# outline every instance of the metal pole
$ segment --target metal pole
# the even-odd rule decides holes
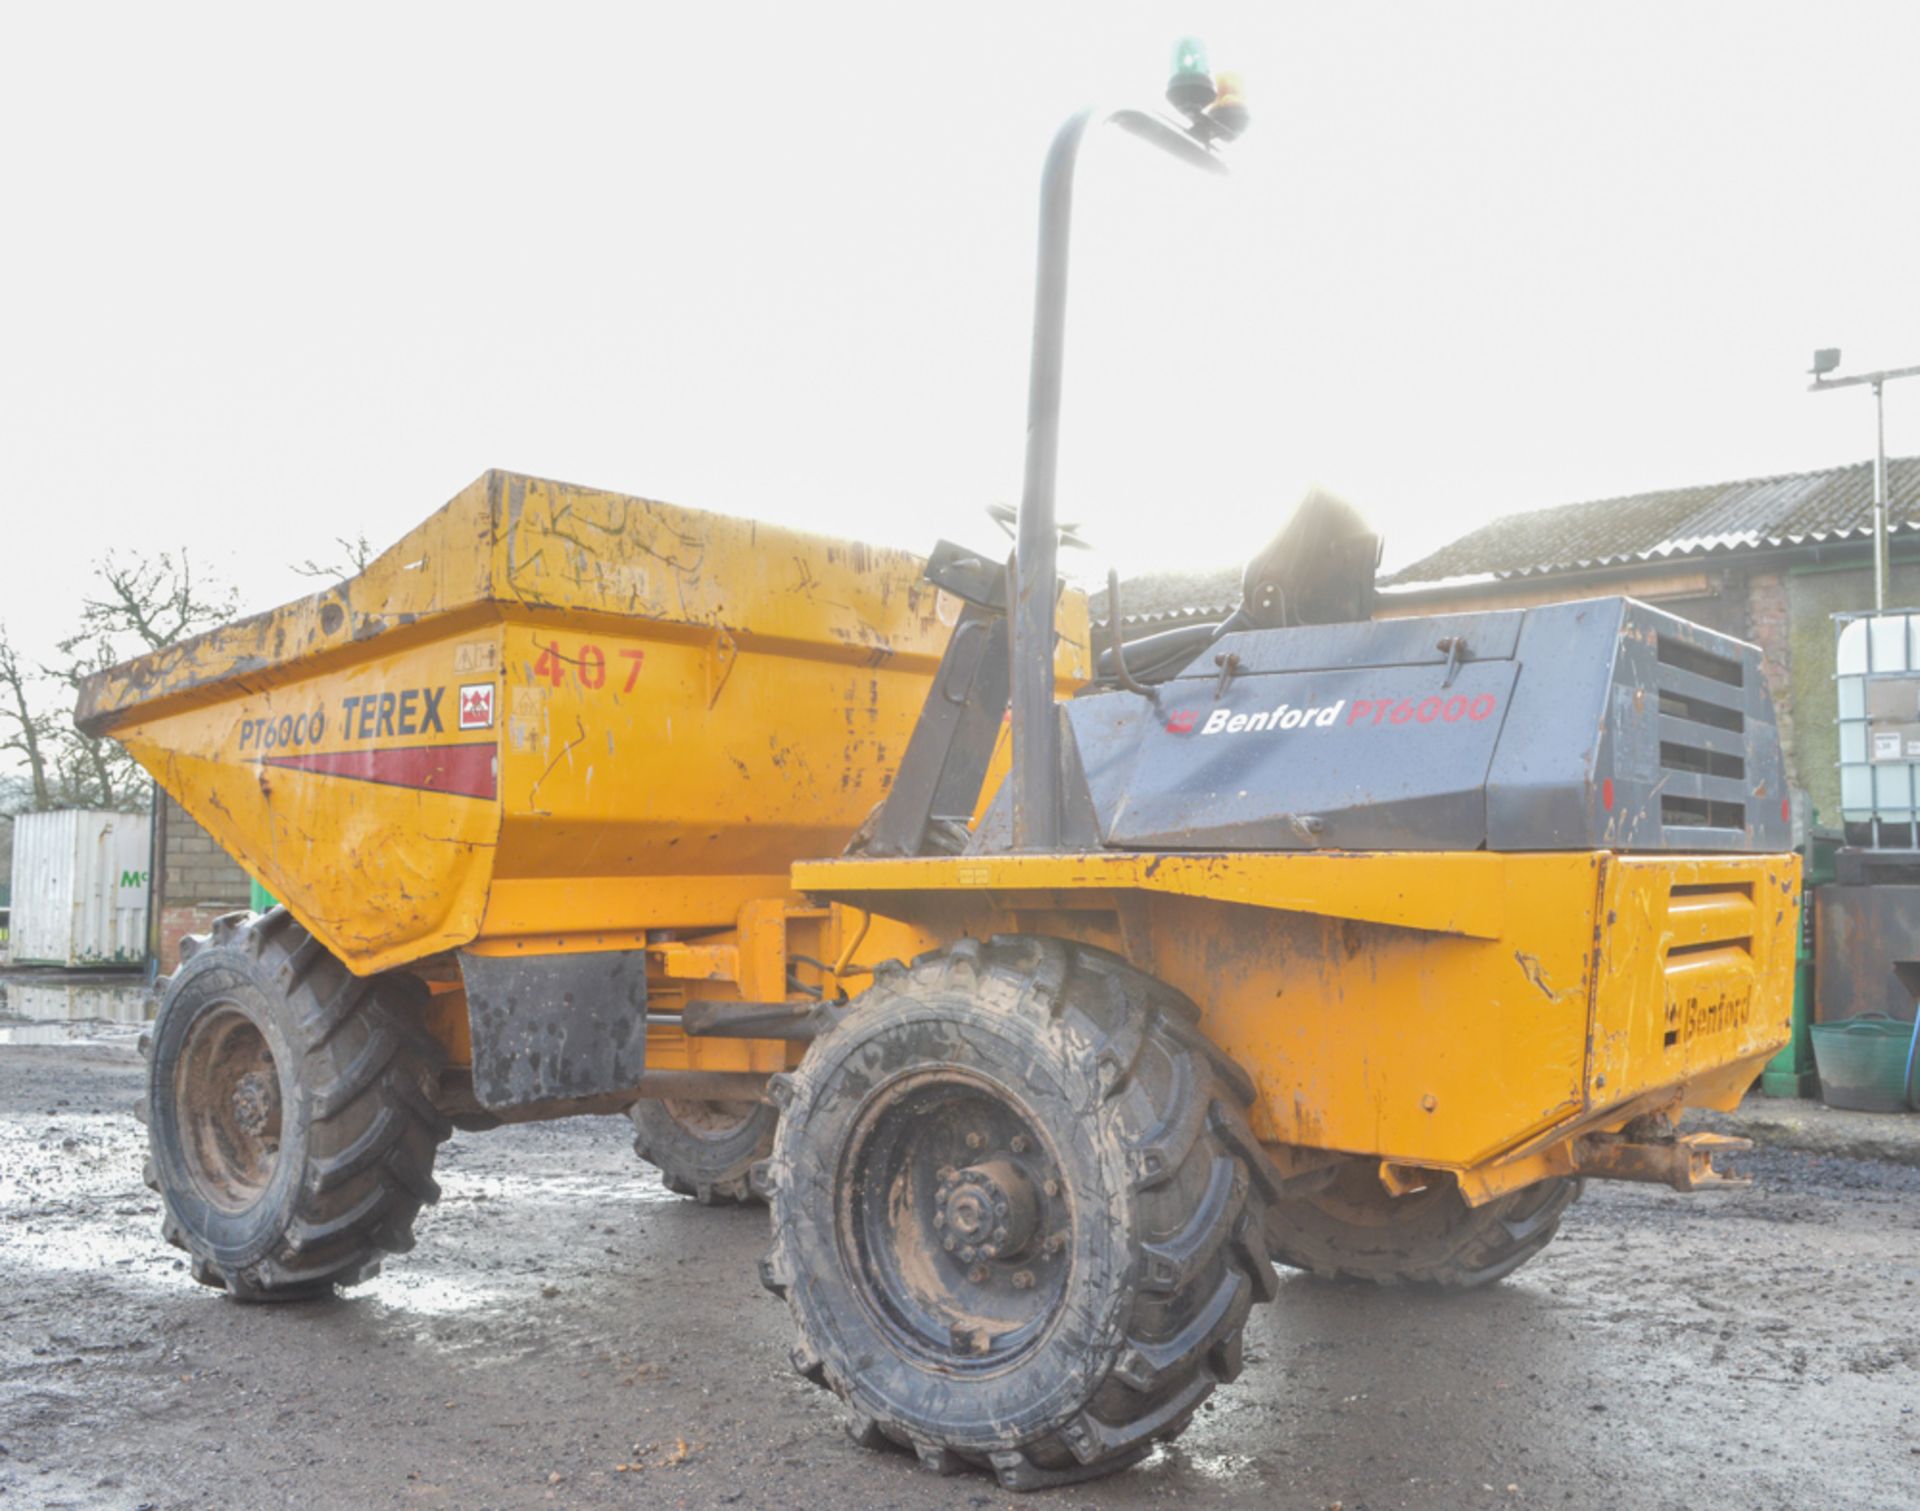
[[[1874,580],[1876,614],[1885,610],[1888,566],[1886,467],[1884,432],[1883,382],[1877,378],[1872,384],[1876,407],[1876,455],[1874,477],[1873,527],[1874,531]]]
[[[1865,384],[1872,387],[1876,406],[1876,450],[1873,481],[1873,506],[1872,511],[1874,602],[1876,614],[1885,610],[1889,571],[1888,516],[1889,506],[1884,431],[1883,383],[1920,374],[1920,365],[1831,378],[1817,369],[1820,353],[1816,357],[1816,373],[1809,390],[1816,392]],[[1837,350],[1831,358],[1837,361]]]
[[[1055,615],[1057,588],[1057,536],[1055,502],[1074,175],[1080,148],[1091,127],[1111,123],[1209,171],[1225,172],[1225,166],[1198,140],[1160,118],[1135,109],[1101,114],[1090,108],[1073,115],[1056,133],[1043,170],[1024,478],[1013,573],[1011,669],[1012,768],[1010,775],[1013,849],[1042,852],[1059,848],[1063,826],[1059,733],[1054,701]]]
[[[1061,830],[1059,736],[1054,706],[1054,647],[1057,546],[1055,496],[1073,184],[1078,148],[1093,115],[1084,109],[1059,128],[1043,169],[1024,477],[1016,546],[1010,707],[1013,724],[1012,843],[1016,850],[1053,850],[1059,846]]]

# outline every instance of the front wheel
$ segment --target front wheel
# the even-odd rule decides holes
[[[1582,1191],[1579,1179],[1551,1178],[1472,1208],[1453,1184],[1439,1184],[1401,1196],[1390,1195],[1369,1165],[1356,1161],[1319,1192],[1278,1202],[1272,1210],[1269,1243],[1276,1260],[1325,1278],[1446,1289],[1470,1289],[1501,1280],[1538,1255],[1557,1233],[1561,1219]]]
[[[261,916],[229,915],[183,946],[184,963],[168,984],[151,1035],[145,1113],[150,1138],[146,1182],[163,1197],[163,1236],[188,1253],[194,1278],[250,1302],[314,1297],[377,1272],[380,1254],[411,1248],[413,1218],[440,1193],[430,1174],[438,1147],[451,1130],[432,1102],[439,1052],[417,1025],[427,989],[411,977],[356,978],[280,908]]]
[[[774,1243],[762,1271],[768,1287],[787,1298],[797,1330],[795,1366],[852,1404],[861,1441],[909,1447],[931,1469],[990,1468],[1009,1490],[1037,1489],[1122,1469],[1183,1428],[1217,1385],[1237,1375],[1248,1310],[1277,1289],[1264,1243],[1273,1176],[1245,1121],[1252,1083],[1198,1034],[1188,1000],[1106,952],[1047,939],[1016,937],[960,946],[887,971],[812,1046],[798,1070],[773,1082],[784,1111],[761,1185],[771,1193]]]

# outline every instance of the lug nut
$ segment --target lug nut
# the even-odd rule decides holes
[[[1058,1197],[1060,1191],[1060,1184],[1057,1179],[1050,1177],[1043,1182],[1043,1193],[1050,1198]]]
[[[1023,1269],[1014,1273],[1010,1280],[1015,1290],[1026,1290],[1032,1288],[1035,1282],[1035,1277],[1032,1271]]]
[[[1006,1244],[1008,1237],[1007,1227],[1001,1226],[995,1229],[992,1234],[992,1240],[995,1245]]]
[[[937,1177],[943,1187],[950,1185],[958,1174],[956,1167],[949,1165],[942,1165],[937,1172]]]
[[[933,1225],[937,1228],[942,1228],[946,1226],[947,1218],[945,1211],[936,1211],[933,1217]]]
[[[966,1245],[960,1249],[959,1256],[963,1262],[972,1263],[977,1257],[977,1248],[972,1245]]]
[[[974,1265],[968,1272],[968,1279],[975,1284],[984,1284],[990,1277],[990,1271],[986,1265]]]
[[[1007,1215],[1009,1210],[1008,1203],[1004,1198],[994,1200],[993,1209],[996,1216],[1003,1218]]]
[[[977,1132],[973,1132],[966,1135],[965,1143],[969,1150],[977,1151],[985,1147],[986,1141],[985,1136]]]
[[[981,1257],[989,1259],[997,1258],[999,1251],[997,1244],[989,1243],[979,1246],[979,1253]]]
[[[1017,1154],[1026,1152],[1030,1145],[1028,1139],[1023,1135],[1015,1135],[1010,1141],[1010,1148],[1012,1152]]]
[[[943,1240],[943,1246],[946,1251],[951,1252],[956,1248],[957,1240],[954,1235],[948,1233]]]

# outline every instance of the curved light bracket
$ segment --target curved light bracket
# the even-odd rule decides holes
[[[1206,171],[1225,174],[1228,166],[1201,139],[1164,117],[1136,108],[1102,112],[1088,107],[1070,118],[1055,135],[1043,172],[1024,480],[1015,561],[1011,691],[1012,741],[1012,847],[1019,851],[1057,850],[1064,827],[1059,733],[1055,707],[1054,649],[1057,584],[1057,535],[1055,495],[1074,176],[1081,146],[1097,127],[1112,125]]]

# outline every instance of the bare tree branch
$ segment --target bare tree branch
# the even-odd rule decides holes
[[[148,786],[145,774],[122,745],[110,738],[87,736],[65,716],[54,725],[53,742],[55,775],[54,792],[57,806],[134,809],[145,805]],[[79,634],[59,643],[64,664],[42,670],[45,677],[66,689],[61,700],[66,710],[73,708],[86,677],[122,659],[112,641]]]
[[[231,588],[209,588],[196,582],[189,552],[183,548],[178,554],[164,553],[130,562],[110,552],[96,564],[96,576],[105,591],[100,596],[83,599],[79,631],[72,642],[90,639],[115,644],[129,635],[138,640],[142,649],[160,649],[232,619],[237,607],[237,596]]]
[[[300,576],[337,581],[343,581],[360,573],[378,553],[362,530],[351,538],[343,536],[335,537],[335,543],[341,554],[341,559],[323,563],[311,558],[293,566],[292,570]]]
[[[0,625],[0,727],[8,731],[0,739],[0,750],[13,751],[26,762],[29,786],[28,800],[35,811],[51,807],[52,795],[49,780],[49,747],[57,736],[45,711],[36,711],[36,701],[30,690],[41,677],[21,661],[4,628]]]
[[[110,553],[96,564],[96,592],[82,601],[77,630],[59,642],[56,663],[30,667],[0,629],[0,752],[17,756],[26,768],[27,801],[35,808],[70,807],[134,809],[145,805],[150,787],[144,772],[117,740],[84,736],[72,722],[71,712],[85,678],[134,654],[158,650],[231,619],[238,603],[233,590],[199,581],[187,551],[129,560]]]

